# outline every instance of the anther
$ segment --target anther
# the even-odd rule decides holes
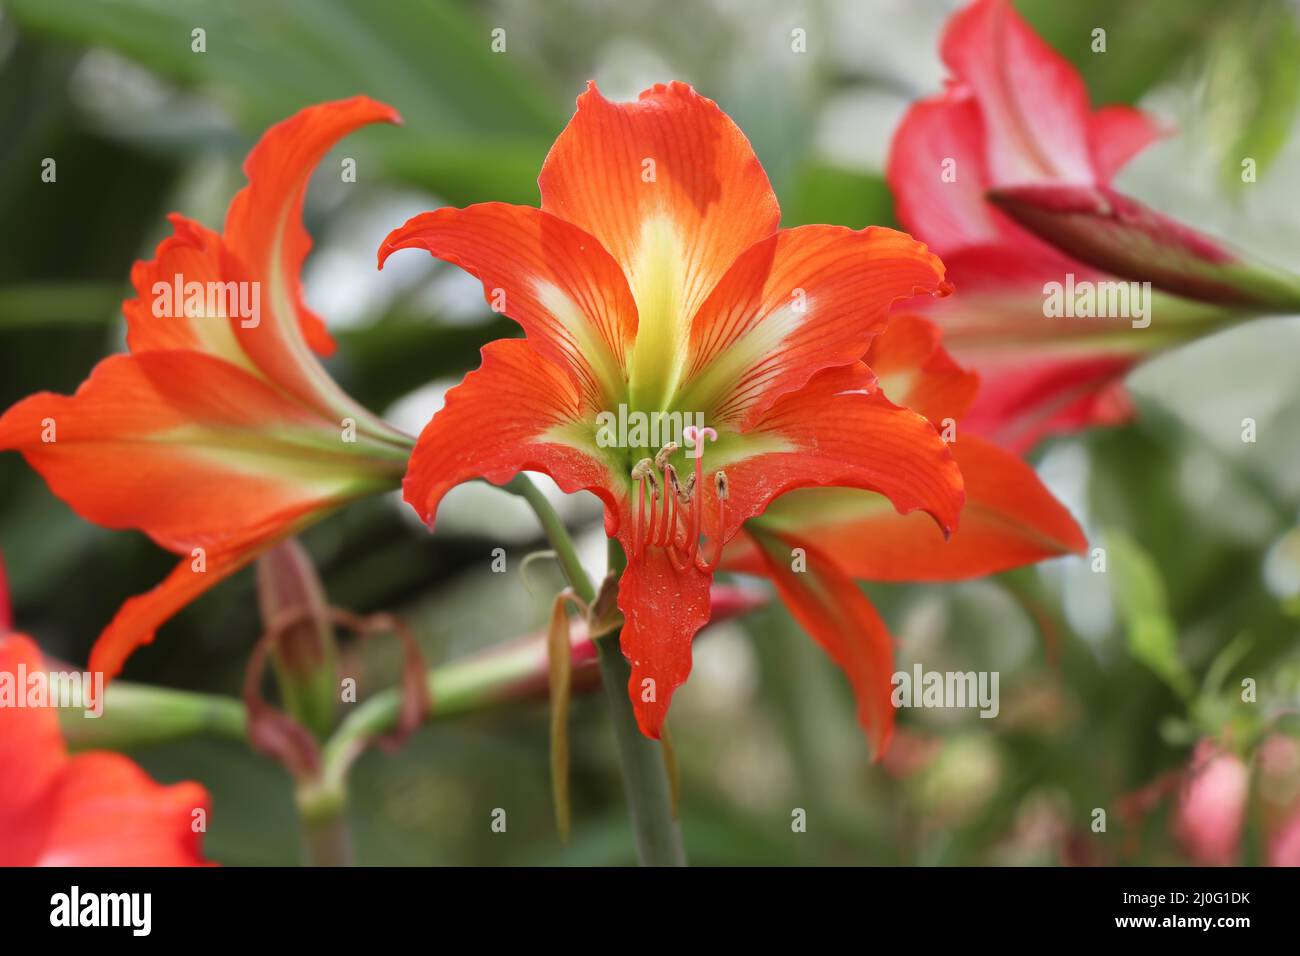
[[[661,448],[654,458],[654,465],[656,469],[662,471],[669,460],[677,451],[679,447],[676,442],[670,442]]]
[[[693,471],[688,476],[685,482],[679,484],[678,488],[679,498],[683,504],[689,504],[692,499],[694,490],[696,483],[696,476]]]
[[[702,554],[696,561],[696,567],[708,575],[714,573],[719,565],[722,556],[726,519],[726,503],[729,492],[729,481],[724,471],[718,470],[714,476],[714,481],[717,505],[717,521],[713,536],[714,546],[714,553],[711,559],[704,561]]]
[[[631,472],[632,479],[636,482],[638,490],[636,508],[633,518],[633,551],[639,557],[653,532],[653,520],[655,513],[654,500],[657,496],[657,480],[651,458],[643,458],[636,463]],[[646,489],[647,482],[651,487],[651,498],[647,514]]]
[[[669,490],[680,496],[681,492],[682,486],[675,469],[671,464],[666,464],[663,469],[665,483]]]
[[[671,464],[665,464],[664,469],[665,499],[663,525],[660,530],[658,544],[671,546],[675,545],[677,534],[677,510],[675,505],[681,498],[681,485],[675,470]]]

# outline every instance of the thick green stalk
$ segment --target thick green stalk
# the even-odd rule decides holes
[[[295,795],[298,812],[304,862],[307,866],[344,867],[353,865],[353,849],[350,829],[347,823],[347,796],[344,782],[336,787],[326,781],[318,783],[307,783],[300,785]]]
[[[671,790],[660,744],[640,733],[628,694],[630,669],[620,650],[617,633],[595,639],[603,683],[618,751],[621,771],[636,839],[639,860],[643,866],[685,866],[686,858],[679,826],[673,814]],[[506,488],[525,498],[536,513],[570,585],[582,600],[589,602],[594,599],[595,589],[578,559],[572,540],[559,517],[543,494],[525,475],[518,475]],[[610,542],[611,567],[621,571],[623,554],[616,542]]]
[[[630,668],[622,653],[616,633],[596,639],[601,674],[618,748],[621,770],[635,832],[639,859],[644,866],[686,866],[686,858],[679,826],[672,812],[672,795],[660,742],[643,735],[638,727],[628,696]]]

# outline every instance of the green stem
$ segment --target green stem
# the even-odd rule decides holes
[[[106,689],[104,714],[98,718],[85,717],[80,709],[64,708],[59,713],[65,738],[74,750],[101,749],[122,750],[199,736],[247,742],[244,704],[236,698],[144,686],[118,680]],[[430,670],[426,678],[432,705],[425,718],[429,722],[490,709],[503,703],[545,695],[547,684],[547,655],[544,635],[538,634],[511,641]],[[393,731],[397,727],[401,704],[400,690],[391,688],[376,693],[357,706],[339,726],[324,749],[327,756],[358,742]],[[591,664],[586,632],[575,629],[572,639],[575,669]],[[575,670],[575,690],[581,686]]]
[[[97,718],[86,717],[81,709],[60,709],[59,714],[65,738],[73,749],[118,749],[162,743],[194,736],[246,741],[246,716],[242,701],[222,696],[145,686],[122,681],[116,681],[105,689],[103,714]]]
[[[637,724],[628,693],[630,669],[621,651],[616,633],[595,640],[603,683],[618,751],[621,771],[636,839],[639,860],[643,866],[685,866],[686,860],[680,829],[672,811],[671,790],[660,743],[642,735]],[[571,586],[581,599],[591,602],[596,591],[577,557],[572,540],[557,513],[533,482],[521,473],[505,487],[525,498],[535,511]],[[622,570],[623,554],[616,541],[610,543],[611,569]]]
[[[628,696],[630,668],[620,649],[617,634],[611,634],[595,640],[602,677],[618,749],[621,770],[635,832],[639,859],[643,866],[686,866],[686,858],[679,826],[672,812],[672,796],[660,743],[643,735],[638,726]]]
[[[526,475],[520,474],[505,486],[507,490],[524,498],[532,508],[554,550],[567,580],[579,598],[588,603],[595,599],[595,590],[585,570],[578,559],[575,547],[562,521],[546,497]]]
[[[347,804],[346,789],[342,786],[335,787],[327,782],[300,785],[295,795],[299,818],[304,864],[310,866],[344,867],[353,865],[353,851],[351,835],[346,816]]]

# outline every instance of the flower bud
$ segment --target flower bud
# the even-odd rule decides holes
[[[1286,312],[1300,311],[1300,278],[1249,259],[1185,225],[1107,187],[1056,184],[999,187],[988,192],[987,198],[1019,225],[1084,263],[1130,281],[1149,282],[1154,287],[1185,298],[1218,304]]]
[[[272,643],[272,657],[285,710],[322,740],[333,729],[337,698],[337,678],[334,630],[323,587],[306,551],[296,539],[290,538],[282,542],[259,558],[257,564],[258,602],[264,629],[278,632]]]

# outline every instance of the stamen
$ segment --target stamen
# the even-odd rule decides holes
[[[725,503],[729,494],[729,485],[727,477],[724,471],[720,470],[714,475],[716,496],[718,505],[717,522],[715,537],[715,549],[713,557],[700,568],[709,575],[715,572],[720,563],[723,549],[726,507]]]
[[[659,535],[659,527],[664,509],[660,504],[660,491],[658,481],[653,472],[649,472],[651,497],[649,527],[645,542],[647,546],[656,546]]]
[[[640,459],[632,470],[632,479],[638,483],[638,498],[633,520],[632,536],[635,556],[641,557],[647,547],[664,547],[675,570],[682,571],[692,566],[711,574],[720,564],[721,547],[716,548],[712,560],[705,562],[701,550],[703,493],[695,494],[702,486],[704,476],[702,457],[706,441],[718,439],[717,431],[707,427],[687,427],[682,434],[693,452],[694,470],[683,483],[670,460],[681,447],[673,441],[662,447],[654,457]],[[715,495],[717,499],[719,538],[725,517],[725,501],[728,495],[727,475],[720,471],[714,474]]]
[[[689,504],[692,500],[694,490],[696,483],[696,476],[693,471],[688,477],[685,483],[680,486],[679,492],[679,496],[683,504]]]
[[[688,542],[690,516],[693,511],[692,500],[695,483],[695,476],[692,472],[685,483],[679,481],[674,471],[673,477],[676,483],[678,502],[675,511],[675,516],[685,516],[686,522],[679,540],[675,533],[672,545],[686,551]]]
[[[677,535],[677,524],[678,514],[676,506],[680,496],[680,485],[675,470],[671,464],[665,464],[664,469],[665,501],[665,520],[657,544],[672,547],[675,543]]]
[[[631,472],[632,479],[638,484],[638,498],[634,515],[632,537],[634,554],[639,557],[644,551],[649,530],[648,525],[653,513],[653,502],[651,503],[650,514],[646,514],[646,482],[653,484],[656,480],[652,468],[653,462],[648,458],[643,458],[636,463]]]

